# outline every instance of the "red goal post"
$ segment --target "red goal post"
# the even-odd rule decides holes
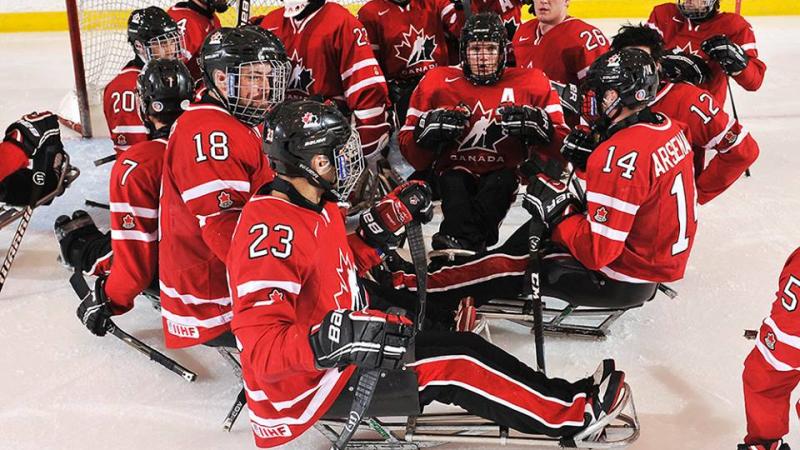
[[[105,86],[122,68],[126,62],[133,58],[133,52],[127,40],[126,30],[127,20],[132,10],[155,5],[166,10],[179,0],[66,0],[67,12],[76,85],[75,90],[63,100],[59,113],[65,120],[61,123],[72,122],[72,128],[79,132],[85,137],[108,134],[102,111],[102,93]],[[250,0],[250,17],[262,15],[282,5],[282,0]],[[223,26],[236,26],[240,0],[228,0],[232,7],[220,17]],[[367,0],[339,0],[339,2],[354,12]]]

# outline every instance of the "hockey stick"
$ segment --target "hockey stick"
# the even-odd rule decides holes
[[[0,291],[2,290],[13,262],[15,258],[24,235],[28,227],[32,215],[33,209],[31,206],[26,206],[23,211],[22,218],[19,223],[13,237],[9,248],[5,256],[2,266],[0,269]]]
[[[187,369],[179,363],[175,361],[122,330],[109,319],[106,331],[124,342],[146,356],[151,360],[159,364],[190,382],[196,381],[197,374]],[[92,294],[90,289],[83,276],[78,270],[70,278],[70,284],[75,292],[81,300]]]
[[[83,136],[83,128],[81,124],[65,118],[59,115],[58,114],[57,118],[60,124],[61,125],[72,130],[73,131]]]
[[[237,27],[243,26],[247,24],[250,18],[250,0],[239,0],[237,23]]]
[[[110,205],[108,204],[95,201],[88,199],[84,202],[86,206],[110,210]]]
[[[241,411],[246,403],[246,397],[245,390],[246,389],[242,388],[239,393],[235,402],[228,414],[223,424],[223,431],[230,432]]]
[[[354,434],[365,414],[375,393],[379,379],[385,377],[386,369],[375,369],[373,370],[361,371],[354,395],[353,401],[348,419],[341,433],[332,448],[338,450],[344,449]],[[419,301],[419,308],[417,314],[417,323],[415,327],[414,338],[421,329],[425,313],[427,276],[426,252],[421,225],[415,221],[406,225],[409,246],[417,277],[417,293]]]
[[[103,157],[100,158],[94,161],[93,160],[94,166],[98,167],[107,163],[115,161],[117,157],[117,153],[114,153],[114,154]]]
[[[523,287],[523,294],[531,303],[533,310],[533,316],[534,320],[533,329],[536,353],[536,360],[537,370],[546,374],[546,367],[544,349],[543,306],[541,298],[540,287],[540,278],[541,262],[539,252],[541,240],[543,234],[545,230],[544,224],[537,221],[532,218],[529,223],[529,228],[528,249],[529,257],[528,266],[526,270],[526,281]]]
[[[733,114],[736,121],[739,122],[739,119],[735,102],[733,95],[732,87],[730,81],[730,76],[726,76],[727,86]],[[750,178],[751,174],[749,167],[745,171],[745,176]]]

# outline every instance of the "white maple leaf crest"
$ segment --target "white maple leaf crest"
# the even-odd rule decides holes
[[[424,29],[417,30],[413,25],[409,25],[409,33],[403,33],[403,41],[398,45],[394,46],[397,58],[406,62],[408,67],[425,62],[434,62],[433,55],[438,44],[436,42],[435,37],[425,34]]]
[[[359,310],[364,309],[367,305],[362,305],[362,297],[358,283],[357,272],[354,265],[349,258],[340,248],[339,253],[339,267],[336,269],[339,280],[339,291],[334,295],[334,299],[337,305],[337,309],[344,309]]]

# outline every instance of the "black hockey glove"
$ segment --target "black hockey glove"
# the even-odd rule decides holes
[[[21,147],[31,159],[33,158],[39,149],[49,146],[55,146],[63,148],[60,137],[60,133],[59,124],[56,116],[46,111],[41,113],[33,112],[24,116],[20,119],[12,124],[6,129],[4,141],[12,141]]]
[[[708,39],[701,44],[701,49],[713,60],[717,61],[726,73],[730,75],[735,75],[744,70],[749,62],[749,58],[745,53],[741,46],[733,42],[727,37],[723,35],[718,35]]]
[[[699,85],[707,81],[711,78],[711,72],[706,61],[699,56],[683,52],[677,53],[669,53],[662,56],[660,60],[662,71],[665,77],[673,82],[687,82],[695,85]]]
[[[553,162],[544,167],[536,160],[532,165],[534,169],[529,178],[529,183],[523,199],[523,206],[532,216],[533,220],[538,220],[550,229],[570,215],[575,214],[579,208],[580,204],[578,200],[569,190],[569,186],[560,181],[560,170],[556,170],[556,166]]]
[[[387,314],[380,311],[370,310],[359,311],[343,310],[337,310],[328,312],[321,324],[311,329],[309,339],[315,358],[317,367],[322,370],[337,367],[343,367],[353,364],[364,369],[374,369],[378,368],[395,369],[400,367],[410,339],[413,334],[413,323],[404,316]]]
[[[445,144],[450,143],[458,139],[463,133],[468,122],[469,116],[468,112],[461,108],[453,109],[437,108],[424,113],[420,117],[414,130],[414,136],[415,140],[420,146],[431,149],[435,149],[441,144]]]
[[[570,83],[563,84],[550,80],[551,88],[555,89],[560,99],[560,103],[564,112],[577,116],[580,116],[582,111],[583,99],[578,86]]]
[[[56,237],[60,245],[62,260],[68,265],[83,272],[89,271],[98,258],[102,257],[110,251],[111,247],[109,235],[100,232],[90,216],[84,210],[76,210],[71,217],[64,215],[60,216],[56,219],[54,227]]]
[[[433,214],[431,189],[424,181],[412,180],[397,187],[360,217],[358,232],[364,241],[373,247],[385,249],[392,249],[398,246],[401,239],[399,235],[400,230],[410,222],[415,221],[423,224],[432,220]]]
[[[577,125],[565,138],[561,150],[562,156],[575,167],[585,172],[587,163],[589,157],[596,147],[597,143],[595,136],[589,128],[583,125]]]
[[[527,145],[548,144],[551,140],[554,130],[553,124],[548,114],[541,107],[533,107],[526,105],[521,106],[512,105],[510,106],[500,106],[501,122],[500,123],[506,134],[517,137]]]
[[[105,277],[98,277],[96,281],[94,291],[90,291],[77,308],[77,317],[91,333],[97,336],[104,336],[110,324],[109,319],[113,314],[109,305],[109,301],[104,290],[106,279]]]

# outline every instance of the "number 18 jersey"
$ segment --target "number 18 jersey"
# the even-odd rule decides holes
[[[696,199],[692,150],[686,125],[660,115],[664,120],[660,123],[638,123],[618,131],[597,147],[588,159],[586,174],[586,214],[572,216],[561,222],[553,232],[553,240],[566,246],[577,259],[591,270],[599,270],[610,278],[620,281],[638,283],[675,281],[682,278],[693,242],[696,229],[695,203]]]

